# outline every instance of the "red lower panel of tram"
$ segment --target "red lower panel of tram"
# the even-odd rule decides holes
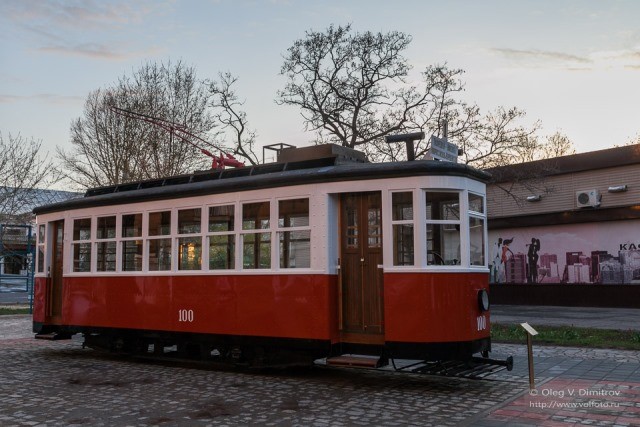
[[[338,280],[336,275],[290,274],[286,275],[217,275],[64,277],[58,316],[51,307],[51,283],[44,278],[36,278],[34,301],[34,322],[79,327],[83,326],[234,335],[292,338],[339,341],[338,319],[339,303]],[[488,289],[486,273],[386,273],[384,277],[384,327],[385,341],[416,343],[471,341],[489,336],[489,313],[480,311],[477,300],[478,290]]]

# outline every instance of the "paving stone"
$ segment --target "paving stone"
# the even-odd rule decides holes
[[[634,425],[640,412],[640,355],[635,352],[599,351],[536,346],[535,353],[536,383],[539,389],[564,390],[573,389],[621,391],[618,408],[562,408],[554,411],[529,407],[533,397],[528,394],[528,373],[525,347],[495,344],[493,357],[498,358],[512,354],[516,363],[513,372],[503,371],[484,381],[403,374],[393,372],[318,368],[300,372],[255,373],[141,362],[128,358],[106,355],[81,347],[81,341],[44,341],[32,339],[29,317],[0,316],[0,365],[3,371],[0,386],[0,425],[157,426],[281,425],[302,426],[379,425],[383,426],[430,425],[528,426],[546,423],[597,425]],[[581,403],[597,400],[589,396],[560,402]]]

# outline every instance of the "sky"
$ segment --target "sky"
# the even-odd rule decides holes
[[[429,65],[446,63],[452,68],[464,68],[465,100],[477,104],[484,113],[501,106],[525,110],[527,123],[542,122],[541,137],[559,131],[567,135],[580,153],[626,144],[640,135],[640,1],[630,0],[507,0],[392,1],[306,0],[132,0],[126,1],[0,0],[0,132],[42,141],[42,149],[53,156],[57,147],[70,150],[70,123],[82,115],[85,100],[91,91],[113,85],[122,75],[130,75],[147,62],[181,61],[196,68],[199,79],[215,78],[219,72],[230,72],[239,78],[235,91],[244,100],[250,126],[257,131],[259,144],[287,143],[299,146],[310,144],[315,135],[305,132],[298,109],[275,104],[276,92],[285,85],[285,78],[279,74],[287,48],[311,30],[321,31],[331,25],[351,24],[354,31],[403,31],[414,38],[405,55],[412,66],[412,78]]]

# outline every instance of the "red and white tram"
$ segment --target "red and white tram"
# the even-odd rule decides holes
[[[429,360],[462,360],[490,351],[485,184],[490,177],[485,173],[462,164],[426,160],[369,164],[361,153],[336,146],[283,149],[277,163],[235,169],[203,171],[188,175],[87,190],[85,197],[36,208],[38,231],[33,327],[36,334],[64,338],[80,332],[88,346],[138,354],[175,352],[182,357],[228,360],[253,365],[300,363],[350,353],[380,356],[379,365],[390,357]]]

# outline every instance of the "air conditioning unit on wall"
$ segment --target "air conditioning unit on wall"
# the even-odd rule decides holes
[[[600,193],[594,189],[589,190],[584,190],[576,191],[576,205],[578,208],[591,207],[596,207],[600,205],[601,197]]]

